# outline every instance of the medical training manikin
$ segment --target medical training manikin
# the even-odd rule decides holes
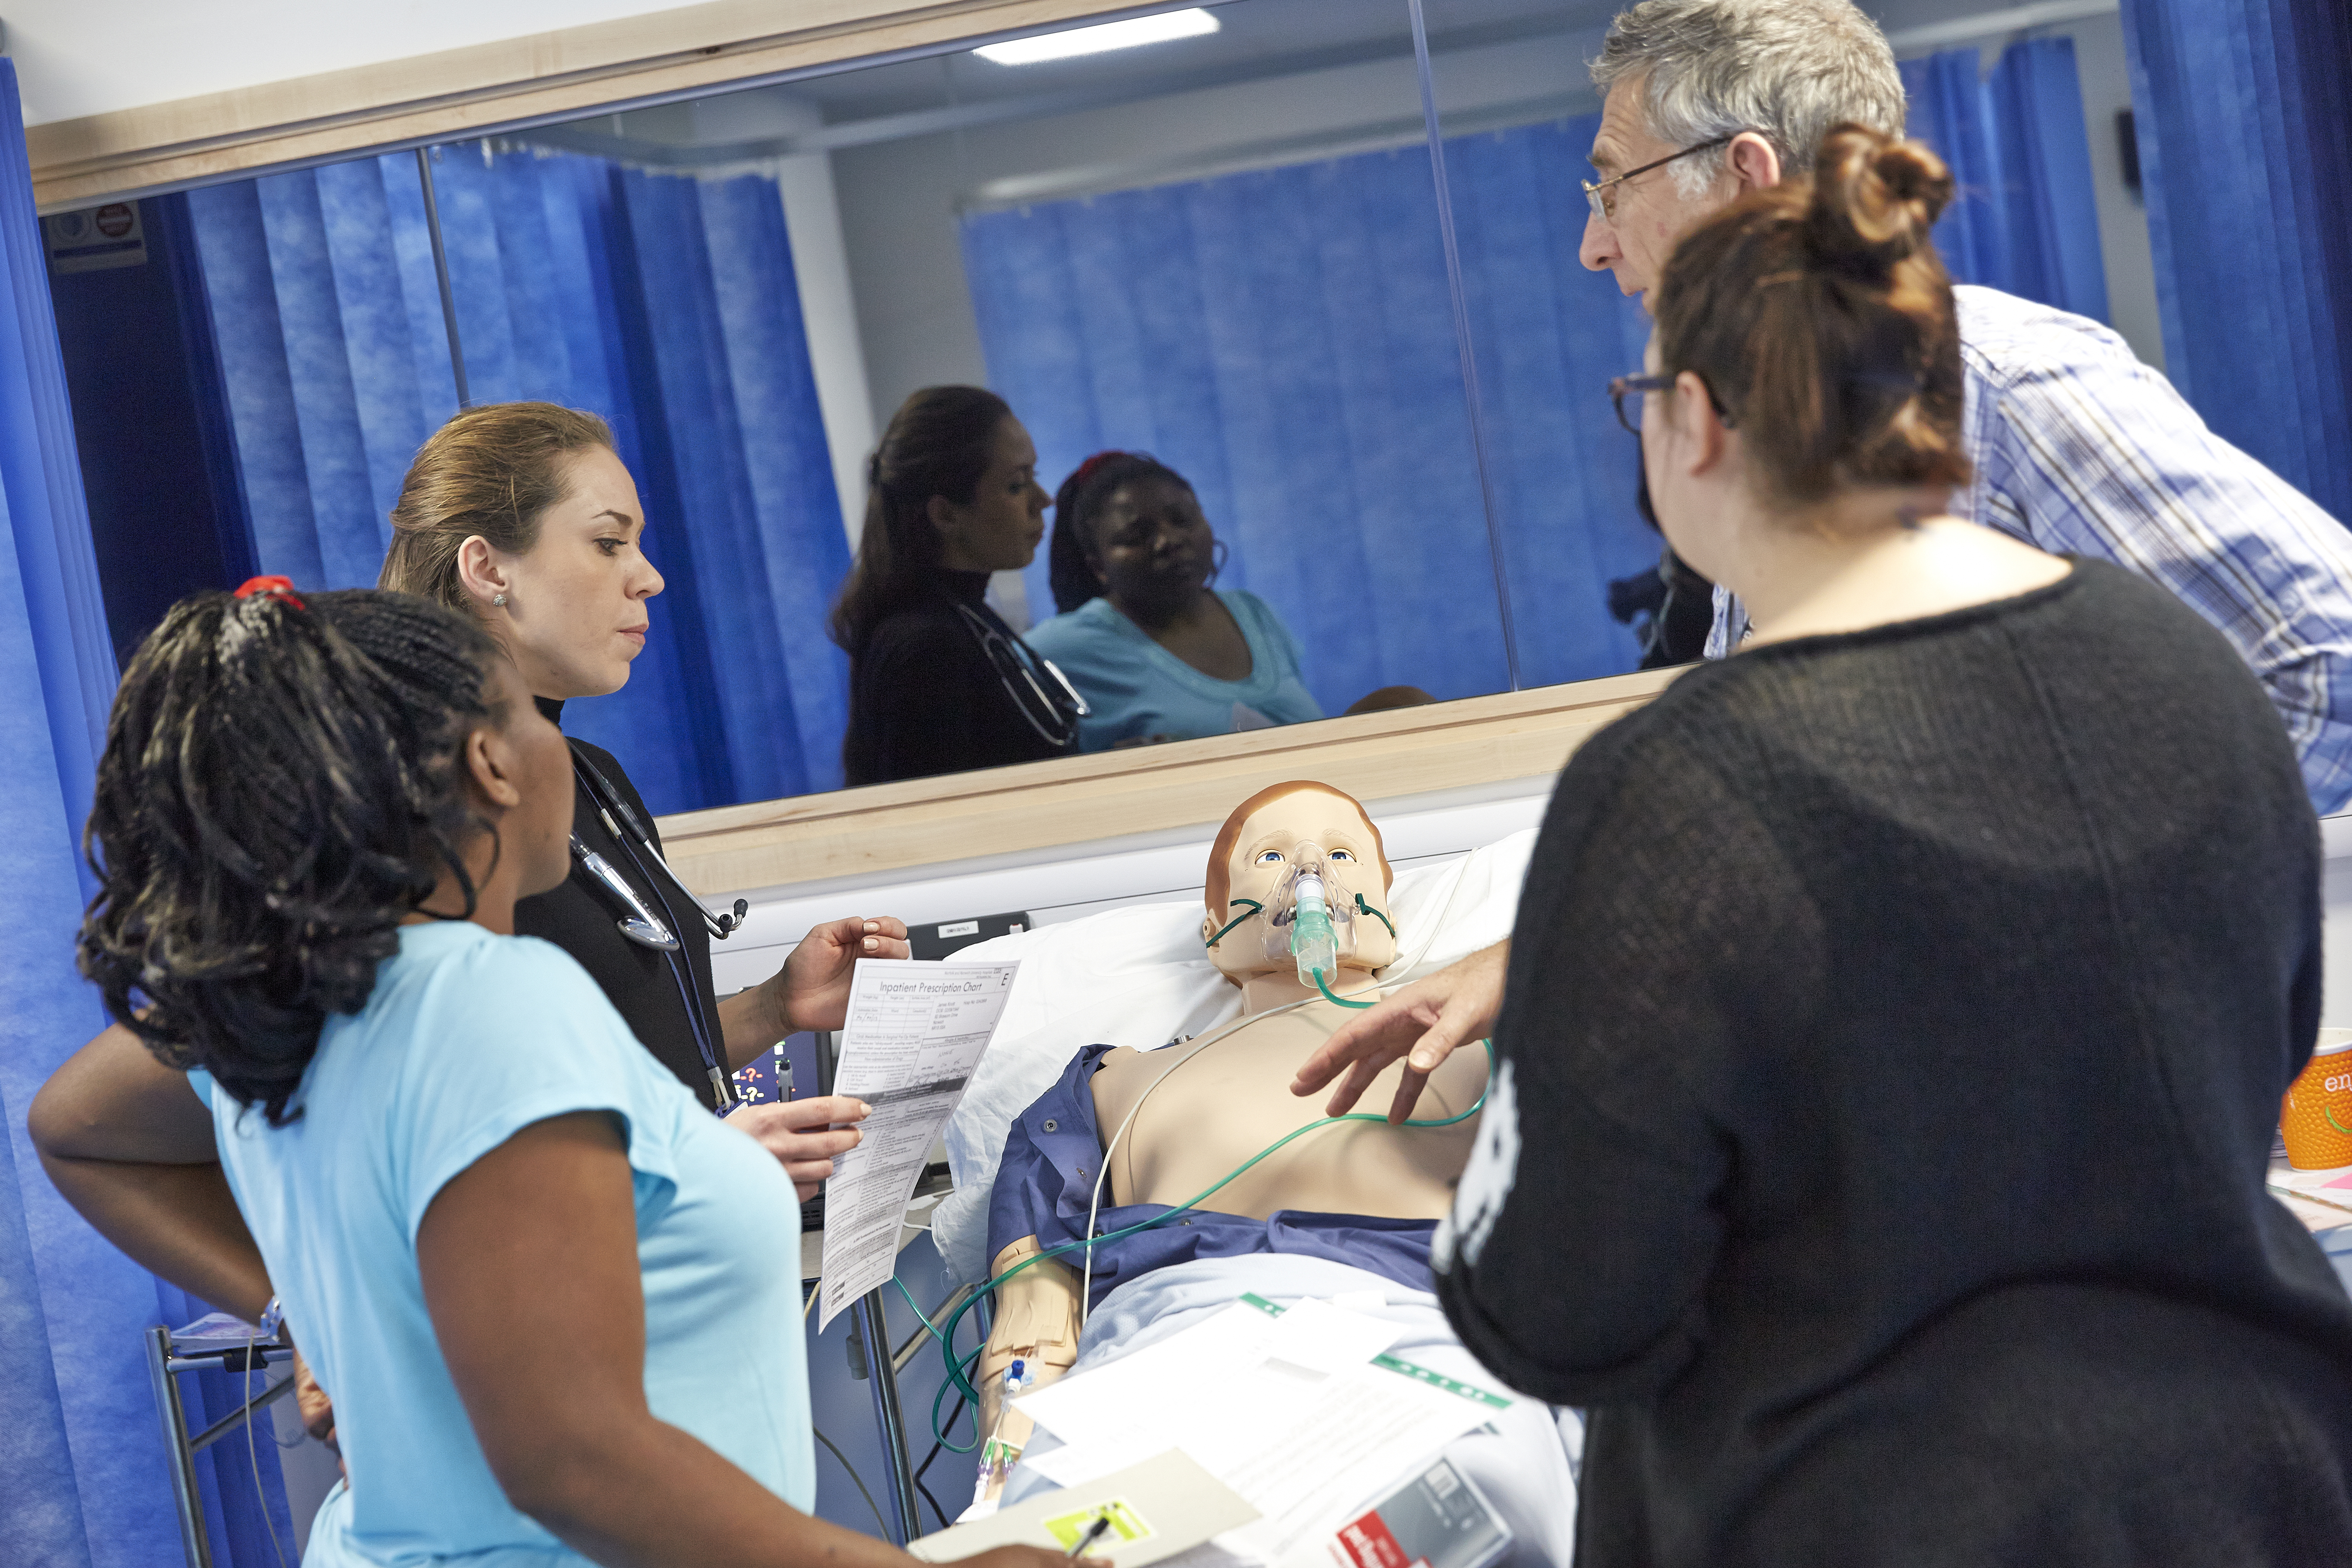
[[[1324,1120],[1321,1097],[1297,1098],[1289,1088],[1301,1062],[1375,994],[1373,973],[1399,957],[1381,836],[1354,798],[1326,784],[1293,782],[1259,792],[1233,814],[1211,850],[1201,934],[1213,965],[1244,994],[1241,1021],[1151,1052],[1089,1046],[1012,1127],[988,1213],[992,1278],[1003,1278],[992,1330],[974,1379],[983,1399],[980,1429],[1018,1444],[1029,1436],[1021,1412],[1001,1413],[1005,1370],[1018,1359],[1029,1390],[1055,1380],[1098,1352],[1107,1333],[1157,1330],[1153,1317],[1186,1313],[1240,1295],[1319,1295],[1372,1286],[1416,1322],[1417,1360],[1450,1352],[1461,1374],[1489,1382],[1447,1331],[1429,1293],[1428,1247],[1474,1145],[1489,1064],[1486,1051],[1457,1050],[1432,1077],[1404,1127],[1370,1114],[1303,1132],[1217,1187],[1216,1184],[1286,1136]],[[1487,1489],[1514,1523],[1520,1563],[1566,1561],[1573,1493],[1558,1431],[1539,1406],[1521,1413],[1522,1426],[1463,1440],[1513,1449],[1489,1455]],[[1025,1261],[1090,1235],[1104,1238],[1155,1217],[1171,1220],[1077,1253]],[[1360,1103],[1387,1108],[1397,1089],[1402,1065],[1386,1070]]]

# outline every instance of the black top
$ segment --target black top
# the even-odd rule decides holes
[[[1035,728],[1009,693],[960,605],[966,607],[1011,642],[1019,637],[984,601],[988,574],[936,570],[917,602],[883,618],[851,657],[850,708],[843,748],[845,782],[854,786],[1042,760],[1076,752],[1075,728],[1068,742],[1057,746]]]
[[[571,953],[596,981],[640,1042],[707,1105],[716,1100],[668,955],[627,940],[617,928],[622,910],[575,860],[565,882],[549,892],[520,900],[516,907],[516,932],[546,939]],[[709,962],[709,936],[696,906],[648,865],[641,847],[635,858],[605,826],[600,807],[575,768],[574,834],[613,866],[678,939],[711,1030],[713,1050],[723,1053]],[[629,805],[660,847],[655,821],[623,769],[609,752],[583,741],[571,742]],[[562,703],[537,698],[541,712],[560,723]]]
[[[1449,1320],[1505,1382],[1550,1402],[1594,1406],[1582,1473],[1577,1566],[2342,1563],[2352,1537],[2352,1307],[2315,1243],[2263,1185],[2282,1092],[2314,1047],[2321,988],[2318,833],[2292,749],[2263,691],[2221,637],[2168,595],[2112,566],[2085,561],[2049,588],[1940,617],[1762,647],[1697,670],[1586,745],[1561,776],[1527,877],[1496,1043],[1502,1065],[1437,1283]]]

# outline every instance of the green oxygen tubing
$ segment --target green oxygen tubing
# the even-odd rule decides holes
[[[1088,1237],[1041,1251],[980,1286],[936,1331],[949,1379],[935,1395],[932,1413],[934,1435],[952,1452],[971,1452],[978,1444],[961,1447],[947,1440],[939,1428],[939,1406],[950,1386],[977,1405],[980,1396],[967,1372],[984,1351],[984,1343],[960,1359],[952,1350],[953,1337],[961,1319],[982,1299],[1033,1264],[1084,1248],[1088,1252],[1089,1277],[1092,1248],[1167,1224],[1197,1205],[1287,1144],[1310,1132],[1349,1121],[1387,1123],[1386,1116],[1363,1112],[1351,1112],[1312,1121],[1277,1140],[1192,1196],[1162,1213],[1098,1237],[1091,1235],[1092,1215]],[[1487,1100],[1484,1089],[1465,1111],[1442,1119],[1407,1120],[1402,1127],[1432,1130],[1454,1125],[1477,1114]],[[1375,1003],[1351,1000],[1333,994],[1319,969],[1313,975],[1323,998],[1346,1008],[1369,1009]],[[1496,1059],[1491,1039],[1481,1041],[1488,1055],[1490,1084]],[[1108,1169],[1110,1151],[1107,1148],[1096,1194]],[[1180,1061],[1152,1085],[1155,1089],[1184,1063]],[[1195,1047],[1194,1054],[1223,1037],[1223,1031]]]

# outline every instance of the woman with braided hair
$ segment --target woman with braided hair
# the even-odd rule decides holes
[[[101,886],[80,934],[80,962],[118,1023],[63,1066],[34,1101],[30,1131],[58,1189],[130,1256],[196,1296],[258,1321],[275,1296],[337,1400],[346,1479],[321,1504],[304,1559],[314,1567],[460,1561],[492,1568],[570,1563],[875,1568],[913,1561],[889,1546],[816,1520],[803,1349],[797,1332],[797,1225],[789,1176],[758,1145],[722,1124],[632,1038],[623,1018],[580,964],[546,942],[513,935],[516,906],[566,876],[573,800],[570,753],[515,668],[473,619],[410,595],[361,591],[299,596],[279,578],[177,605],[128,668],[111,718],[87,838]],[[991,1554],[992,1568],[1048,1568],[1058,1557],[1021,1548]]]

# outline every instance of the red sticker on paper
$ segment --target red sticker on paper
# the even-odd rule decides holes
[[[1410,1562],[1391,1531],[1375,1510],[1340,1529],[1337,1539],[1354,1568],[1410,1568]]]

